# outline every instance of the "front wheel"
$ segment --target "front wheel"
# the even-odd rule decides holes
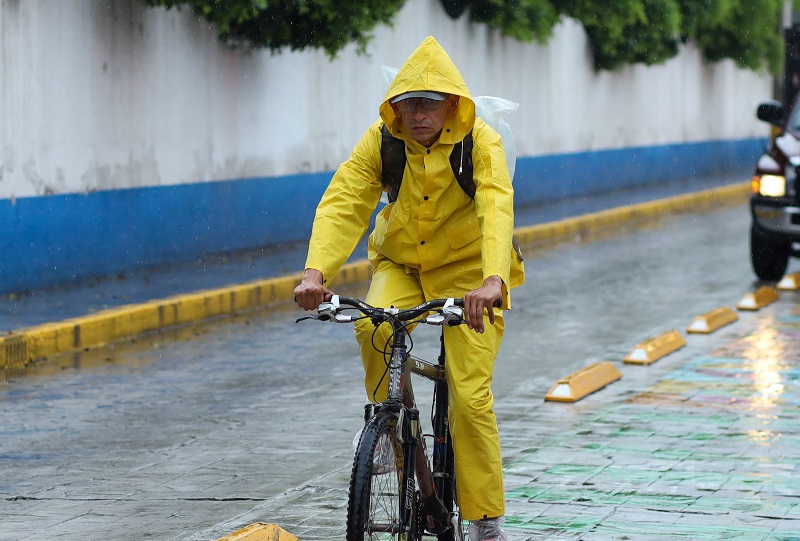
[[[396,436],[396,417],[388,413],[379,413],[370,419],[363,430],[357,448],[352,471],[348,504],[346,541],[385,540],[395,540],[400,538],[400,504],[402,495],[404,454],[403,449]]]
[[[786,270],[791,252],[791,241],[768,233],[754,223],[751,227],[751,261],[754,272],[761,281],[777,281],[782,278]]]

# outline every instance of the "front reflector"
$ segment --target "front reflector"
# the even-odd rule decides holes
[[[775,197],[783,197],[786,192],[786,181],[784,176],[774,175],[762,175],[759,184],[759,193],[764,196]]]

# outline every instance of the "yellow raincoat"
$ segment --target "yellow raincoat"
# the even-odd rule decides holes
[[[373,279],[366,301],[373,306],[408,308],[431,298],[460,297],[482,285],[484,279],[497,274],[503,281],[503,308],[510,308],[509,289],[524,282],[524,267],[512,246],[513,222],[513,191],[500,136],[475,115],[475,107],[466,84],[452,60],[434,38],[428,36],[404,63],[388,90],[380,109],[381,119],[370,127],[356,146],[349,160],[338,168],[317,209],[305,268],[319,269],[327,283],[348,258],[366,230],[383,190],[381,182],[381,126],[385,123],[395,137],[405,140],[407,162],[398,199],[381,210],[369,240],[369,258],[373,266]],[[496,310],[495,326],[487,323],[484,335],[469,330],[465,325],[445,329],[450,397],[449,419],[454,445],[459,500],[465,520],[504,515],[504,501],[499,440],[490,387],[494,362],[505,328],[502,313]],[[437,142],[427,148],[402,131],[401,119],[396,117],[388,100],[405,92],[427,90],[460,96],[456,113],[448,117]],[[386,394],[384,354],[373,349],[373,327],[367,319],[355,328],[366,373],[365,384],[369,399],[380,402]],[[456,181],[448,158],[452,150],[471,130],[473,134],[473,159],[476,188],[474,202]],[[383,325],[374,342],[382,345],[390,331]]]

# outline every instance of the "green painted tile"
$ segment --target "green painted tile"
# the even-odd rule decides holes
[[[506,492],[505,496],[507,499],[518,500],[531,500],[535,499],[545,492],[549,490],[549,487],[531,486],[524,486]]]
[[[592,488],[582,488],[578,490],[568,490],[561,487],[551,487],[545,495],[541,493],[532,500],[543,499],[550,503],[567,503],[571,502],[596,505],[613,506],[624,504],[631,496],[637,494],[632,491],[621,491],[617,490],[609,491],[605,491]]]
[[[800,541],[800,531],[796,531],[792,532],[787,531],[785,532],[773,532],[763,541]]]
[[[596,517],[586,516],[542,516],[534,518],[516,517],[506,515],[506,524],[509,530],[516,528],[543,531],[587,532],[596,527],[602,519],[601,515]]]
[[[687,449],[665,448],[656,450],[652,454],[653,458],[665,460],[684,460],[693,456],[695,452],[694,450]]]
[[[605,520],[593,530],[599,533],[606,532],[610,535],[615,534],[628,534],[631,540],[637,540],[639,535],[662,535],[664,540],[721,540],[719,539],[730,540],[754,541],[763,539],[771,531],[762,529],[740,525],[718,525],[713,523],[687,526],[679,524],[666,524],[649,522],[637,523],[619,522],[612,520]]]
[[[712,496],[702,497],[698,499],[690,505],[689,510],[696,512],[735,513],[756,513],[761,511],[763,507],[762,503],[758,500],[753,498],[744,499],[721,498]]]
[[[731,475],[727,473],[696,471],[689,471],[671,470],[663,474],[659,480],[664,483],[672,485],[676,485],[686,484],[691,486],[706,485],[715,485],[722,486],[731,481]]]
[[[673,509],[678,510],[683,509],[695,502],[699,498],[690,496],[667,494],[650,494],[638,493],[629,497],[626,504],[629,505],[651,509]]]
[[[603,467],[593,466],[588,466],[580,464],[555,464],[546,470],[546,473],[558,476],[578,476],[589,477],[594,475],[603,470]]]

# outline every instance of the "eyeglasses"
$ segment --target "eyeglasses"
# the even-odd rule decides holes
[[[447,100],[436,100],[429,98],[409,98],[396,103],[397,108],[402,113],[414,113],[419,105],[426,111],[435,111],[442,107]]]

